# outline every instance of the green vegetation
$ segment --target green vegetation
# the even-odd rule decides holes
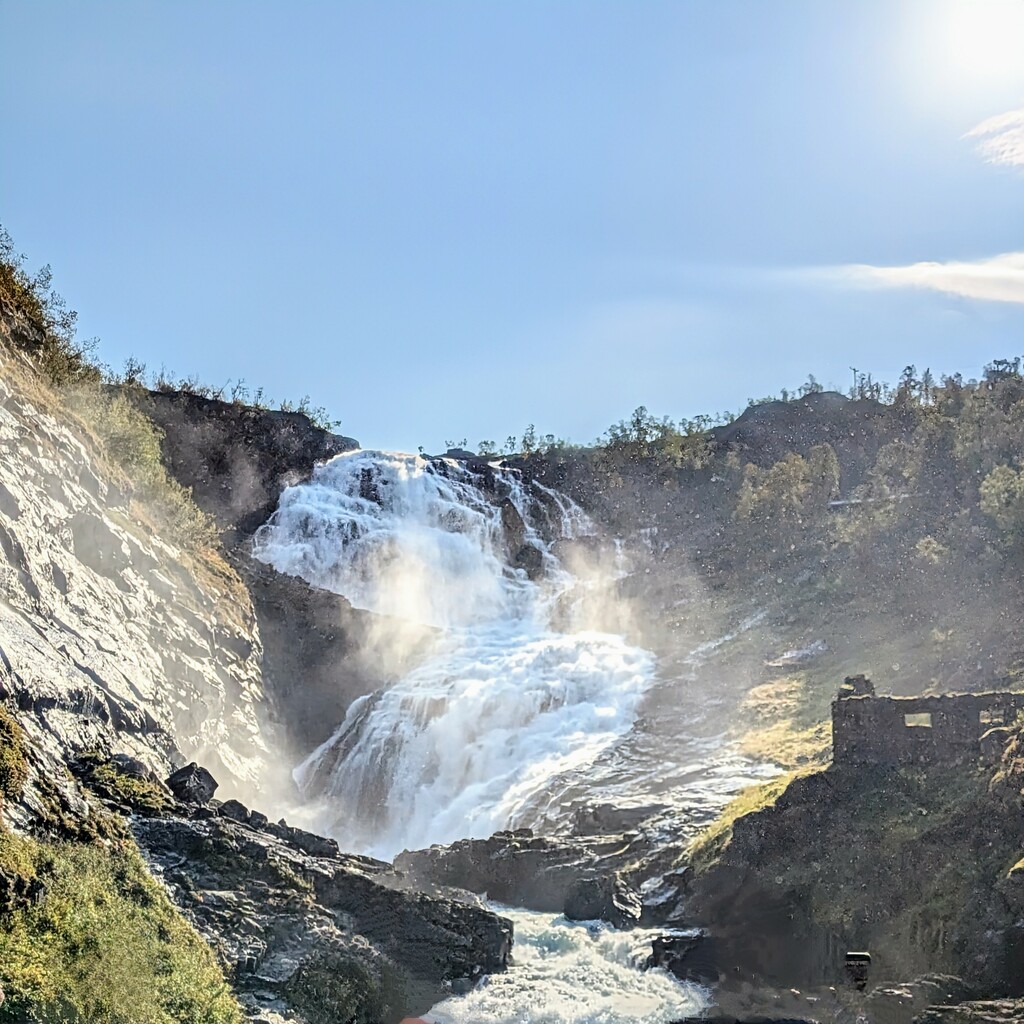
[[[0,226],[0,307],[22,320],[16,333],[16,342],[30,357],[41,373],[54,385],[59,387],[101,379],[102,372],[92,359],[95,342],[80,343],[76,338],[77,313],[68,309],[62,297],[53,290],[51,270],[48,265],[32,276],[24,270],[24,258],[17,253],[10,235]]]
[[[0,705],[0,796],[7,800],[16,800],[21,794],[28,775],[28,768],[22,731],[20,726],[5,706]]]
[[[825,720],[828,715],[828,704],[818,700],[819,688],[814,686],[806,672],[794,672],[785,677],[756,686],[748,691],[742,703],[743,720],[749,723],[749,729],[740,738],[739,747],[743,753],[758,760],[773,762],[788,769],[827,764],[831,759],[831,723]],[[828,687],[821,695],[828,701],[833,695]]]
[[[0,931],[0,979],[6,998],[0,1009],[0,1022],[50,1024],[241,1024],[241,1014],[208,947],[176,911],[159,885],[150,877],[139,853],[130,843],[109,849],[100,844],[48,843],[18,837],[5,830],[0,833],[0,870],[42,884],[41,897],[6,909]]]
[[[734,823],[739,819],[772,807],[794,779],[808,774],[809,768],[802,771],[784,773],[764,783],[744,789],[725,806],[717,819],[689,845],[687,852],[689,861],[697,872],[703,872],[712,866],[718,859],[731,840]]]
[[[140,411],[123,391],[101,384],[90,382],[69,389],[63,394],[68,408],[77,415],[99,442],[104,453],[129,480],[135,495],[156,528],[166,532],[181,545],[192,552],[213,549],[217,543],[217,532],[214,524],[193,501],[191,492],[170,476],[162,460],[160,429]]]
[[[173,807],[173,801],[157,782],[126,775],[120,772],[110,763],[100,763],[91,768],[86,779],[88,785],[102,796],[119,803],[127,805],[143,814],[150,816],[159,816]]]

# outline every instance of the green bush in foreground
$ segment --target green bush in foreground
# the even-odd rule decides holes
[[[0,1009],[0,1022],[43,1024],[241,1024],[241,1013],[208,947],[178,913],[157,883],[149,876],[139,853],[132,847],[110,850],[101,845],[41,843],[5,832],[0,833],[0,869],[39,880],[43,885],[40,901],[10,908],[0,919],[0,979],[6,998]]]
[[[0,795],[3,799],[14,800],[20,796],[28,775],[28,767],[21,728],[8,710],[0,704]]]

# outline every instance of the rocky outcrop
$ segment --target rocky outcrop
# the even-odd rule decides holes
[[[484,895],[499,902],[545,912],[561,913],[573,920],[603,919],[614,925],[628,927],[639,923],[643,909],[641,898],[632,883],[628,866],[639,854],[628,839],[621,837],[585,844],[577,840],[534,836],[530,829],[498,832],[488,839],[459,841],[449,846],[402,853],[395,860],[396,868],[406,874],[415,886],[443,891],[453,889]]]
[[[97,748],[130,754],[162,772],[193,758],[211,765],[229,789],[253,793],[267,765],[267,750],[257,712],[262,699],[261,651],[254,611],[237,576],[213,555],[187,554],[157,532],[131,497],[131,482],[110,467],[86,428],[62,408],[58,399],[16,362],[17,357],[0,346],[4,372],[0,375],[0,696],[18,710],[21,726],[30,734],[39,758],[49,759],[51,777],[83,751]]]
[[[719,450],[739,452],[744,460],[766,468],[793,452],[806,456],[812,448],[828,443],[835,451],[843,472],[842,485],[844,492],[861,483],[867,470],[873,464],[882,445],[907,436],[912,428],[910,420],[901,416],[899,409],[870,399],[851,400],[833,390],[810,394],[793,401],[771,401],[750,406],[732,422],[711,430],[712,441]]]
[[[1019,995],[1024,983],[1019,967],[1024,955],[1024,888],[1010,869],[1024,843],[1024,824],[1018,803],[1011,814],[989,788],[990,772],[972,765],[913,769],[883,766],[835,767],[794,780],[773,805],[735,821],[730,842],[714,865],[694,880],[686,905],[686,923],[705,926],[717,946],[720,975],[738,974],[773,985],[802,987],[841,983],[845,951],[869,949],[874,957],[873,974],[877,983],[938,971],[958,976],[981,993]]]
[[[255,1017],[277,1012],[292,1020],[317,1022],[323,1020],[393,1021],[422,1012],[453,991],[463,990],[484,974],[505,970],[512,944],[512,923],[476,906],[415,892],[391,866],[371,859],[341,854],[335,842],[266,818],[234,801],[214,809],[179,810],[169,817],[135,817],[131,827],[143,853],[229,969],[234,988]],[[353,981],[349,990],[335,984],[340,978]]]
[[[303,413],[258,409],[239,403],[225,402],[182,391],[158,392],[135,390],[131,393],[138,406],[164,431],[162,449],[169,472],[192,489],[195,500],[228,533],[227,539],[249,537],[274,512],[282,488],[307,477],[315,464],[359,447],[357,441],[319,428]]]
[[[263,644],[263,668],[269,713],[280,726],[296,762],[329,738],[343,720],[352,701],[385,685],[416,653],[416,645],[406,644],[400,657],[395,649],[380,650],[381,643],[386,644],[386,623],[370,613],[354,608],[344,597],[312,587],[302,579],[281,573],[239,551],[234,558],[252,598]],[[413,631],[408,626],[403,635],[408,641]],[[423,629],[424,643],[431,631]]]

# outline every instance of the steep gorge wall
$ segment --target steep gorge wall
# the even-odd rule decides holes
[[[13,348],[0,343],[0,693],[20,711],[19,720],[39,750],[48,752],[59,775],[65,762],[90,748],[130,753],[163,772],[192,758],[210,766],[228,792],[254,793],[267,769],[268,753],[260,723],[262,651],[253,607],[233,570],[212,556],[199,561],[159,535],[132,497],[130,481],[111,468],[88,431],[33,374]],[[9,339],[10,321],[4,321],[2,343]]]
[[[260,409],[185,393],[133,390],[132,399],[163,431],[162,448],[166,466],[220,528],[227,553],[249,590],[263,643],[261,665],[269,715],[290,758],[297,762],[331,735],[353,700],[376,689],[388,679],[373,651],[374,615],[352,607],[343,597],[312,587],[297,577],[286,576],[251,557],[251,535],[272,516],[284,487],[307,479],[316,464],[358,447],[358,442],[316,426],[305,414]]]

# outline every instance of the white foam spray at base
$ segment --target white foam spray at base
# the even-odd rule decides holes
[[[483,836],[516,823],[527,803],[535,805],[558,775],[587,765],[629,730],[654,674],[653,657],[614,635],[589,631],[566,633],[552,628],[553,614],[575,583],[552,552],[555,542],[588,532],[586,516],[568,499],[539,487],[525,488],[517,473],[496,467],[473,473],[455,462],[373,452],[343,454],[317,469],[309,483],[286,489],[273,520],[256,535],[255,555],[279,569],[346,596],[354,605],[445,630],[427,660],[388,689],[356,702],[335,734],[295,772],[306,795],[323,801],[319,825],[349,848],[388,858],[402,849]]]
[[[560,916],[515,910],[492,904],[492,909],[515,922],[514,962],[505,974],[489,976],[469,994],[445,1000],[433,1008],[428,1017],[440,1024],[662,1024],[698,1015],[708,1004],[708,993],[696,985],[682,984],[662,969],[640,970],[650,952],[654,933],[644,930],[619,931],[601,922],[571,922]]]

